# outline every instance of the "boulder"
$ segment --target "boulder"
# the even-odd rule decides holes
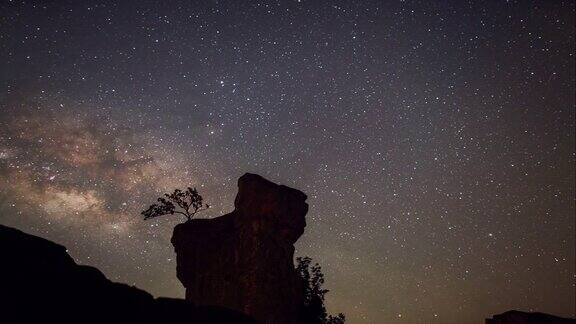
[[[301,323],[301,314],[303,302],[303,285],[294,268],[294,244],[304,231],[306,214],[308,210],[307,196],[301,191],[273,183],[256,174],[244,174],[238,181],[238,191],[235,201],[235,210],[228,214],[212,219],[193,219],[175,227],[172,238],[172,242],[177,256],[177,276],[186,289],[186,300],[197,305],[211,305],[224,307],[245,313],[264,323],[284,324]]]
[[[486,324],[576,324],[576,319],[571,319],[563,318],[543,313],[531,313],[512,310],[498,315],[494,315],[492,319],[486,319]]]

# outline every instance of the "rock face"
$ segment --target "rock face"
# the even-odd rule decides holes
[[[47,240],[24,233],[15,229],[0,225],[0,323],[165,323],[258,323],[247,316],[235,311],[213,307],[196,307],[181,299],[160,298],[156,299],[145,291],[123,284],[110,281],[96,268],[78,265],[74,261],[66,252],[66,248]]]
[[[303,300],[303,287],[293,265],[294,244],[303,233],[305,225],[305,216],[308,210],[305,193],[285,186],[275,184],[255,174],[245,174],[238,180],[238,193],[235,200],[235,211],[215,219],[194,219],[175,227],[172,240],[177,256],[177,276],[186,288],[186,299],[197,305],[216,305],[240,311],[266,324],[301,323],[300,317]]]
[[[558,317],[552,315],[541,313],[531,313],[516,311],[509,311],[492,317],[492,319],[486,319],[486,324],[576,324],[576,319],[569,319]]]

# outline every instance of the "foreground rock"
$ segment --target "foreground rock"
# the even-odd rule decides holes
[[[24,233],[15,229],[0,225],[0,323],[215,323],[257,323],[246,316],[235,311],[213,307],[196,307],[181,299],[160,298],[156,299],[146,292],[134,287],[110,281],[96,268],[77,265],[67,253],[64,247],[47,240]]]
[[[492,319],[486,319],[486,324],[576,324],[576,319],[569,319],[558,317],[552,315],[541,313],[531,313],[516,311],[509,311],[492,317]]]
[[[308,210],[305,193],[285,186],[275,184],[257,175],[246,174],[238,180],[238,193],[235,200],[235,210],[227,215],[212,219],[194,219],[175,227],[172,240],[177,256],[177,276],[186,288],[186,299],[197,305],[216,305],[240,311],[250,315],[261,322],[279,324],[301,322],[301,308],[303,304],[303,287],[293,265],[294,244],[303,233],[305,225],[305,216]]]

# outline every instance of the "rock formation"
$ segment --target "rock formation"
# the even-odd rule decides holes
[[[258,324],[254,320],[238,312],[216,307],[197,307],[181,299],[161,298],[155,299],[145,291],[123,284],[111,282],[100,271],[93,267],[77,265],[67,253],[66,248],[47,240],[24,233],[15,229],[0,225],[0,323],[165,323],[244,323]]]
[[[498,315],[494,315],[492,319],[486,319],[486,324],[576,324],[576,319],[568,319],[542,313],[530,313],[512,310]]]
[[[186,288],[186,299],[197,305],[215,305],[241,311],[264,323],[284,324],[301,323],[300,316],[303,299],[303,288],[293,264],[294,244],[303,233],[305,225],[305,216],[307,212],[306,195],[300,191],[281,185],[275,184],[257,175],[245,174],[238,180],[238,193],[235,200],[235,211],[215,219],[194,219],[175,227],[172,240],[177,256],[177,276]]]

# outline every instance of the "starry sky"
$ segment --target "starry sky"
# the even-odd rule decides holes
[[[184,219],[170,216],[144,222],[139,214],[161,193],[192,184],[213,207],[199,217],[216,217],[232,210],[237,178],[248,171],[306,192],[310,206],[306,231],[297,244],[296,255],[308,255],[322,265],[326,278],[328,310],[346,313],[349,323],[482,323],[485,317],[511,309],[574,316],[576,312],[575,227],[575,3],[571,1],[322,1],[318,0],[264,1],[5,1],[0,1],[0,223],[62,243],[79,263],[97,266],[111,279],[136,285],[158,296],[183,297],[183,289],[175,276],[175,256],[170,241],[172,227]]]

